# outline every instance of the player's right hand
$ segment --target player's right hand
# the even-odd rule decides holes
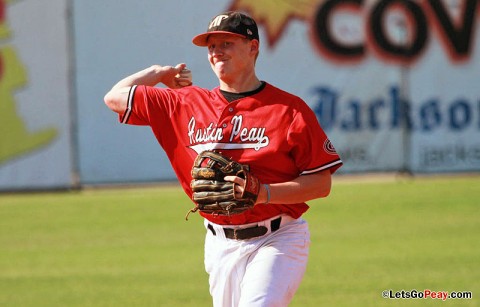
[[[171,66],[166,66],[162,67],[163,76],[161,82],[166,86],[172,89],[176,89],[191,85],[191,72],[188,70],[186,70],[186,63],[179,63],[175,67]]]

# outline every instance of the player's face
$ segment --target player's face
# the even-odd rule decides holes
[[[258,41],[246,39],[232,35],[224,34],[212,34],[208,39],[208,56],[211,66],[217,77],[225,82],[234,82],[237,78],[241,78],[246,74],[250,74],[254,71],[255,58],[258,51]]]

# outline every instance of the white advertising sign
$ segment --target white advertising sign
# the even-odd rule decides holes
[[[0,190],[55,188],[68,187],[72,185],[72,148],[70,110],[71,106],[68,49],[68,30],[66,1],[59,0],[45,1],[19,0],[15,1],[0,1],[0,186]]]
[[[218,85],[208,64],[206,50],[193,45],[190,38],[206,29],[209,19],[225,10],[242,10],[258,20],[261,38],[261,51],[256,70],[260,78],[303,98],[314,111],[345,163],[342,172],[388,171],[433,172],[480,171],[480,88],[477,84],[480,77],[480,40],[479,5],[477,0],[304,0],[227,0],[209,1],[208,5],[191,0],[175,1],[146,0],[135,4],[125,1],[75,1],[74,10],[76,84],[78,105],[79,164],[81,179],[84,183],[127,181],[172,180],[174,176],[167,159],[149,129],[119,125],[116,116],[103,105],[103,96],[113,84],[123,77],[153,64],[172,65],[183,62],[192,70],[196,85],[211,88]]]

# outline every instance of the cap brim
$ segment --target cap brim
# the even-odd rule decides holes
[[[192,40],[193,44],[194,44],[201,47],[206,47],[207,45],[207,41],[209,36],[213,34],[226,34],[239,37],[245,38],[245,36],[240,34],[230,32],[226,31],[210,31],[212,32],[208,32],[195,36]]]

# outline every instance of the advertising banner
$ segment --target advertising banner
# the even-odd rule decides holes
[[[71,105],[68,48],[68,30],[66,1],[55,0],[51,1],[8,0],[0,2],[0,185],[0,190],[59,188],[72,186],[72,148],[70,111]]]
[[[208,88],[219,86],[207,62],[207,50],[191,45],[191,37],[206,30],[209,19],[225,10],[238,10],[248,13],[259,22],[261,51],[257,64],[257,75],[263,80],[302,97],[314,111],[345,163],[340,171],[345,173],[375,171],[404,171],[416,173],[474,171],[480,171],[480,88],[477,84],[480,77],[480,57],[479,4],[477,0],[236,0],[209,1],[208,5],[191,0],[173,1],[146,0],[134,5],[125,0],[110,1],[75,1],[74,10],[76,84],[78,104],[79,167],[82,183],[129,181],[172,180],[174,176],[167,159],[148,128],[120,125],[116,116],[103,105],[103,95],[121,78],[154,64],[173,65],[184,62],[193,73],[194,84]]]

